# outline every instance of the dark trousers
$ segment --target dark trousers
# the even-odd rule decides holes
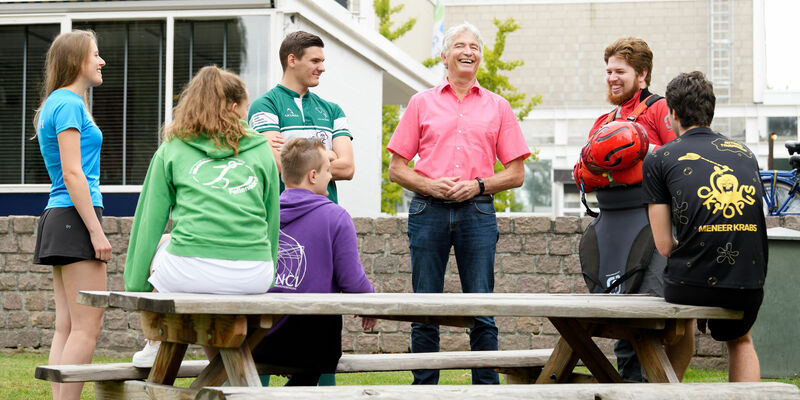
[[[451,246],[453,246],[463,293],[489,293],[493,291],[494,279],[494,262],[498,232],[492,196],[482,196],[460,203],[451,203],[415,195],[409,210],[408,229],[412,267],[412,286],[415,293],[443,293],[445,274]],[[470,350],[498,350],[498,331],[492,316],[476,317],[474,326],[470,331]],[[413,323],[411,335],[411,352],[436,352],[440,350],[439,329],[437,325]],[[494,369],[472,369],[472,384],[499,384],[499,378]],[[438,384],[439,370],[414,370],[414,384]]]
[[[334,373],[341,355],[341,341],[342,319],[341,315],[291,315],[277,324],[275,329],[258,344],[252,351],[253,357],[255,362],[303,370],[301,373],[293,373],[286,386],[317,386],[321,373]]]

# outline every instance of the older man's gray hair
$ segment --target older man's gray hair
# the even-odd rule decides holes
[[[477,40],[480,48],[479,53],[482,53],[483,45],[483,39],[481,34],[477,27],[465,21],[462,24],[449,28],[446,32],[443,39],[443,52],[446,57],[449,53],[449,50],[455,37],[459,35],[464,32],[468,32],[472,34]]]

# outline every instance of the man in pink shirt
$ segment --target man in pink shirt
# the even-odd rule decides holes
[[[447,71],[447,80],[441,85],[418,93],[412,97],[387,147],[393,154],[389,169],[390,180],[416,193],[409,208],[408,229],[412,267],[412,285],[415,293],[442,293],[450,248],[454,248],[463,293],[485,293],[494,291],[494,261],[498,232],[492,194],[522,185],[524,178],[524,161],[530,154],[517,120],[508,102],[501,97],[481,87],[476,80],[483,44],[479,31],[471,24],[465,23],[447,30],[444,39],[442,59]],[[475,318],[475,325],[470,331],[470,346],[472,350],[497,350],[497,329],[493,317],[485,316]],[[439,328],[435,325],[412,323],[411,352],[439,352]],[[474,369],[472,375],[473,384],[498,384],[498,375],[491,369]],[[414,370],[414,384],[438,384],[438,370]],[[496,175],[493,168],[497,159],[506,167]],[[418,155],[419,159],[412,170],[409,161]]]

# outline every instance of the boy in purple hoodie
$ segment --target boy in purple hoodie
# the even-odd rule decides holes
[[[365,274],[360,261],[354,224],[347,211],[327,198],[327,186],[331,178],[330,163],[322,143],[317,139],[296,138],[290,141],[281,149],[282,176],[286,189],[280,196],[280,233],[274,285],[269,291],[288,293],[370,293],[376,291]],[[316,386],[321,373],[334,373],[341,354],[342,317],[338,315],[291,315],[283,318],[253,351],[254,360],[261,363],[303,369],[307,372],[292,374],[286,386]],[[374,319],[362,318],[362,328],[369,331],[376,323]]]

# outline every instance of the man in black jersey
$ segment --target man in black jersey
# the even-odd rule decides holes
[[[726,342],[729,354],[729,381],[760,381],[760,367],[750,334],[763,298],[763,286],[767,271],[767,241],[765,220],[762,208],[762,190],[756,157],[747,147],[709,129],[714,114],[715,98],[712,85],[701,72],[681,73],[667,85],[666,96],[671,125],[678,138],[651,153],[645,158],[643,170],[644,203],[648,204],[649,217],[656,247],[668,260],[664,275],[664,297],[669,302],[694,305],[717,306],[744,311],[743,320],[710,320],[707,324],[713,339]],[[670,354],[670,359],[679,377],[687,367],[693,352],[693,325],[690,320],[686,328],[685,351]],[[707,322],[700,320],[698,326],[703,332]],[[673,238],[673,227],[678,237]]]

